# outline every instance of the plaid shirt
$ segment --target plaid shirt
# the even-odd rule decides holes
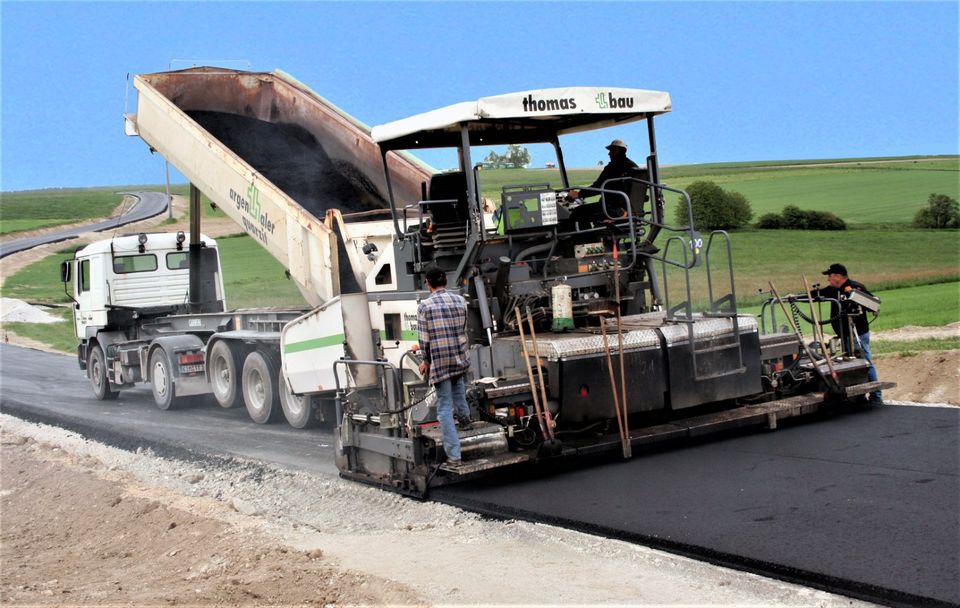
[[[439,288],[419,304],[417,313],[419,342],[421,350],[429,367],[429,383],[434,384],[464,374],[469,366],[467,347],[466,324],[467,303],[462,296],[448,293],[445,289]]]

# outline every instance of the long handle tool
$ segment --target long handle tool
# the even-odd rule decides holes
[[[772,282],[768,282],[772,293],[782,309],[805,353],[811,362],[816,372],[827,386],[834,386],[833,379],[828,377],[821,368],[818,361],[814,356],[804,339],[800,331]]]
[[[630,442],[625,433],[625,429],[622,421],[619,395],[614,376],[612,358],[603,317],[600,317],[600,324],[609,375],[610,384],[612,393],[618,426],[619,434],[622,445],[626,446]],[[624,446],[624,456],[627,457],[627,448]]]
[[[532,369],[529,358],[529,354],[526,345],[526,340],[524,335],[523,322],[519,308],[518,306],[514,309],[517,322],[517,326],[520,334],[520,342],[523,356],[526,366],[535,413],[539,424],[542,430],[546,429],[546,424],[543,417]]]
[[[541,402],[546,423],[547,434],[550,440],[554,439],[552,416],[549,409],[538,345],[534,324],[533,317],[528,307],[526,313],[536,362],[541,394]]]
[[[613,242],[613,251],[616,316],[616,325],[618,340],[620,375],[620,403],[623,409],[623,455],[625,459],[632,458],[632,447],[629,439],[628,406],[625,377],[624,348],[620,304],[620,282],[618,252],[616,238]]]
[[[831,377],[833,379],[834,385],[839,386],[838,376],[833,365],[832,358],[824,341],[824,336],[822,327],[820,324],[817,309],[813,301],[812,294],[806,275],[802,275],[802,277],[810,305],[811,312],[814,322],[814,328],[815,334],[820,345],[827,362]]]

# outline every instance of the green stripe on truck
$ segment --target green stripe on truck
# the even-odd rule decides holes
[[[284,345],[284,354],[290,354],[315,349],[328,347],[342,344],[345,339],[344,333],[331,336],[322,337]]]
[[[405,330],[401,332],[400,341],[418,341],[419,337],[417,331],[411,331]],[[385,330],[380,330],[379,333],[381,340],[385,340],[387,339]]]

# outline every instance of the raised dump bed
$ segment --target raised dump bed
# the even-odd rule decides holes
[[[138,93],[136,114],[127,116],[127,134],[140,136],[151,148],[159,152],[211,200],[275,257],[290,273],[309,305],[317,306],[344,291],[353,291],[365,282],[361,272],[344,262],[344,242],[335,238],[333,222],[325,220],[328,211],[336,209],[346,213],[384,209],[383,219],[389,217],[381,153],[364,125],[289,76],[280,72],[258,73],[203,67],[178,71],[135,76],[134,85]],[[391,154],[388,159],[394,191],[404,200],[419,201],[422,183],[430,178],[431,170],[410,156]]]

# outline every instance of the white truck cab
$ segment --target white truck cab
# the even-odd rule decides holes
[[[174,233],[144,233],[122,236],[93,243],[77,251],[74,260],[64,263],[65,267],[61,272],[64,282],[72,282],[75,332],[79,339],[91,338],[111,323],[111,310],[119,310],[168,308],[170,312],[189,303],[189,237],[182,232]],[[220,303],[220,311],[225,309],[224,293],[218,255],[215,241],[201,234],[206,258],[217,260],[205,282],[209,297]]]

